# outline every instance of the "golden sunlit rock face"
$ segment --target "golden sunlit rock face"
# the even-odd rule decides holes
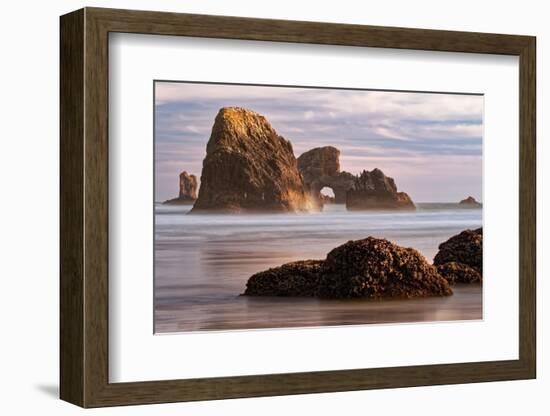
[[[299,172],[291,143],[278,134],[263,116],[253,111],[237,107],[227,107],[220,110],[217,114],[207,146],[201,177],[201,181],[198,198],[192,210],[193,213],[202,212],[296,212],[307,211],[313,208],[309,196],[306,192],[302,178]]]

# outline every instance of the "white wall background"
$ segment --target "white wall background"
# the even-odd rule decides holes
[[[512,415],[518,414],[543,415],[549,414],[550,361],[546,359],[544,350],[548,339],[548,327],[543,331],[549,311],[542,303],[550,299],[549,286],[544,283],[545,266],[543,256],[545,244],[550,237],[550,228],[541,213],[549,209],[548,192],[542,193],[550,171],[541,165],[550,162],[550,146],[543,141],[544,103],[550,101],[550,92],[545,74],[550,71],[546,61],[550,54],[550,29],[545,1],[527,0],[519,2],[463,0],[458,2],[390,0],[369,3],[350,0],[303,2],[284,0],[266,2],[238,0],[223,3],[215,0],[171,1],[83,1],[54,0],[46,2],[20,0],[3,4],[0,20],[2,60],[0,66],[0,185],[2,200],[0,207],[0,307],[1,336],[0,349],[0,413],[5,414],[45,414],[66,415],[79,414],[83,410],[58,400],[58,152],[58,69],[59,53],[58,16],[84,6],[96,6],[303,20],[536,35],[538,39],[538,202],[538,259],[539,363],[537,380],[345,393],[311,395],[91,410],[86,414],[119,415],[199,415],[256,414],[269,415],[313,413],[323,415],[345,412],[349,414],[400,414],[444,415],[487,414]]]

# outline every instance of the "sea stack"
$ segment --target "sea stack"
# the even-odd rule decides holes
[[[327,199],[321,194],[321,190],[325,187],[331,188],[334,193],[334,203],[341,204],[345,204],[347,191],[353,187],[354,181],[354,175],[348,172],[340,171],[340,150],[332,146],[325,146],[312,149],[304,153],[298,157],[298,168],[303,178],[306,188],[313,198],[323,204]]]
[[[385,175],[380,169],[376,168],[369,172],[365,170],[359,175],[355,176],[353,188],[347,191],[346,198],[346,206],[348,210],[414,210],[415,206],[409,195],[404,192],[398,192],[394,179]]]
[[[207,213],[211,212],[232,213],[293,212],[307,211],[313,207],[306,191],[302,178],[299,172],[291,143],[278,135],[265,117],[253,111],[236,107],[221,108],[216,117],[206,149],[206,156],[203,162],[198,198],[193,207],[191,213]]]
[[[181,205],[189,204],[193,204],[197,198],[197,179],[195,175],[189,174],[185,171],[182,171],[179,176],[179,193],[178,197],[165,201],[164,204]]]
[[[483,205],[474,198],[475,197],[469,196],[468,197],[460,201],[459,204],[462,206],[468,207],[477,208],[482,206]]]

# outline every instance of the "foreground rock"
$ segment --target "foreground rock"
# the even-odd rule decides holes
[[[228,107],[220,110],[216,117],[207,146],[201,177],[201,182],[198,198],[192,210],[193,213],[200,212],[291,212],[306,211],[311,208],[311,202],[306,192],[302,178],[298,170],[291,143],[278,135],[265,118],[259,114],[242,108]]]
[[[466,230],[452,237],[439,245],[439,250],[434,259],[434,265],[438,266],[450,262],[455,262],[464,264],[471,267],[482,274],[482,246],[483,240],[482,227],[474,230]]]
[[[477,208],[482,206],[482,204],[477,201],[474,197],[470,196],[468,196],[468,197],[462,200],[461,200],[459,204],[462,206],[468,207],[472,207]]]
[[[478,271],[471,267],[463,263],[453,262],[449,262],[437,266],[437,269],[440,275],[446,279],[451,285],[458,283],[481,283],[482,279],[481,275]]]
[[[431,266],[421,254],[414,249],[401,247],[387,240],[370,237],[362,240],[351,241],[334,249],[329,253],[323,266],[318,292],[319,297],[332,298],[371,298],[444,296],[451,295],[452,291],[447,281],[439,275],[435,267]]]
[[[326,202],[321,192],[324,187],[328,187],[332,189],[334,193],[334,203],[343,204],[346,202],[346,192],[353,187],[355,177],[351,173],[340,171],[340,151],[336,148],[332,146],[326,146],[309,150],[298,157],[297,161],[299,170],[302,175],[306,188],[311,194],[315,200],[319,200],[321,203]]]
[[[324,261],[310,260],[291,263],[253,275],[248,281],[245,295],[266,296],[302,296],[340,299],[355,298],[375,298],[442,296],[452,295],[452,291],[447,280],[440,276],[435,267],[431,266],[421,254],[412,248],[403,248],[384,239],[369,237],[362,240],[350,241],[332,250]]]
[[[257,273],[250,277],[246,285],[245,295],[258,296],[284,296],[309,297],[315,295],[319,282],[320,272],[323,260],[304,260],[285,264],[279,267],[269,269],[265,271]]]
[[[164,202],[164,204],[173,204],[177,205],[182,204],[192,204],[196,201],[197,197],[197,179],[195,175],[189,174],[185,171],[182,171],[179,176],[179,194],[177,198],[171,199]]]
[[[370,172],[365,170],[359,175],[355,177],[353,188],[347,191],[346,200],[346,208],[349,210],[381,210],[393,209],[414,210],[415,206],[410,197],[406,193],[397,191],[397,187],[393,178],[387,176],[379,169],[374,169]]]

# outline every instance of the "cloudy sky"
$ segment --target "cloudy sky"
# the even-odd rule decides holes
[[[228,106],[244,107],[264,115],[279,134],[292,142],[296,157],[314,147],[333,145],[341,150],[341,169],[356,174],[365,169],[379,168],[395,179],[398,189],[407,192],[415,202],[457,202],[470,194],[481,201],[482,174],[483,96],[469,95],[325,89],[191,83],[155,82],[155,117],[156,200],[160,201],[177,196],[179,172],[185,170],[200,177],[202,162],[214,119],[219,109]]]

